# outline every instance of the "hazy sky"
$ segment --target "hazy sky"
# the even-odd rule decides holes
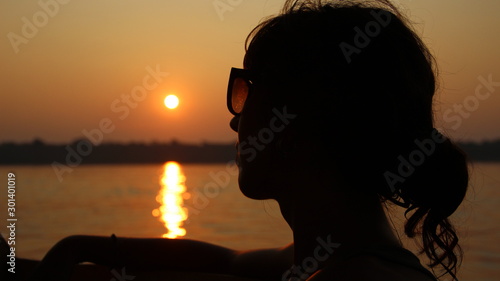
[[[230,116],[226,109],[225,96],[229,70],[231,66],[241,67],[246,35],[262,18],[276,13],[284,1],[280,0],[75,0],[52,0],[26,1],[6,0],[0,2],[1,20],[0,32],[3,36],[0,42],[0,141],[30,141],[36,137],[49,142],[66,142],[82,137],[84,130],[95,133],[100,130],[105,141],[168,141],[172,139],[197,143],[202,141],[227,142],[234,140],[236,135],[227,127]],[[500,1],[494,0],[412,0],[401,0],[396,2],[402,6],[437,57],[440,70],[440,90],[436,106],[436,115],[440,125],[449,135],[464,140],[488,140],[500,137]],[[176,110],[167,110],[161,101],[168,94],[177,94],[182,102]]]

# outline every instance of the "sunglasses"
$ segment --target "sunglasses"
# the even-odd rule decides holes
[[[254,82],[252,79],[252,75],[249,70],[236,68],[231,68],[227,92],[227,106],[229,111],[234,115],[239,115],[242,111],[245,103],[250,93],[250,90]]]

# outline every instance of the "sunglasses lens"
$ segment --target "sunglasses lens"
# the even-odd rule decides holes
[[[241,78],[235,78],[232,89],[231,104],[233,109],[235,113],[239,114],[242,110],[248,95],[249,88],[248,84],[246,80]]]

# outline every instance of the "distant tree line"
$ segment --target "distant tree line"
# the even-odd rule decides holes
[[[176,141],[165,143],[130,143],[126,144],[120,143],[105,143],[95,147],[87,140],[78,140],[66,145],[47,144],[37,139],[30,143],[0,143],[0,165],[10,165],[33,164],[41,165],[57,163],[98,164],[162,163],[168,161],[177,161],[183,163],[224,163],[235,159],[236,149],[234,143],[226,144],[204,143],[197,145],[180,143]],[[500,161],[500,140],[490,142],[476,143],[459,143],[460,147],[465,151],[471,160],[480,162],[489,161]]]
[[[468,155],[469,159],[474,161],[481,162],[485,162],[500,161],[500,140],[478,143],[469,142],[467,143],[459,143],[459,145],[464,151]]]
[[[78,140],[66,145],[45,144],[43,141],[37,139],[31,143],[6,143],[0,144],[0,165],[33,164],[45,165],[56,162],[67,165],[68,163],[81,164],[105,164],[160,163],[168,161],[177,161],[183,163],[224,163],[235,159],[236,150],[234,144],[223,144],[203,143],[198,145],[184,144],[174,141],[167,143],[153,143],[149,144],[141,143],[131,143],[127,144],[119,143],[104,143],[98,146],[93,146],[91,142],[87,140]]]

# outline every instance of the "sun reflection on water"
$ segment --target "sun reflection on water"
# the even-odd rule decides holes
[[[187,219],[188,215],[187,209],[183,206],[185,198],[189,197],[189,193],[186,192],[185,180],[186,179],[181,169],[181,165],[176,162],[170,161],[164,164],[164,170],[160,180],[161,188],[155,200],[162,205],[160,207],[152,211],[153,216],[158,217],[163,223],[168,232],[162,235],[166,238],[174,238],[181,237],[186,235],[186,231],[182,226],[183,222]]]

